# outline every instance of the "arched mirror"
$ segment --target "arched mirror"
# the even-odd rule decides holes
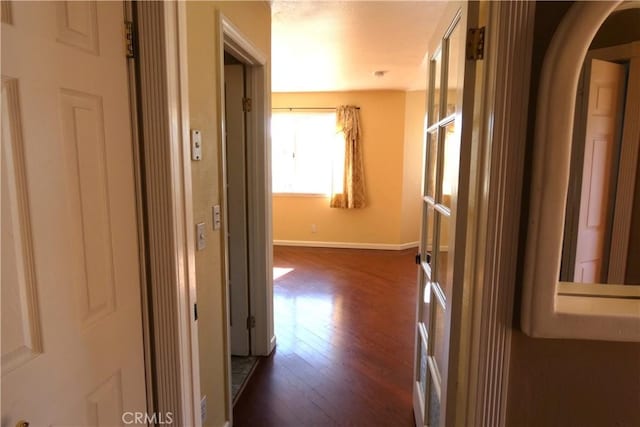
[[[522,319],[523,330],[531,336],[631,341],[640,341],[640,203],[640,24],[640,2],[576,2],[568,12],[555,34],[544,60],[537,105],[533,173],[524,283]]]

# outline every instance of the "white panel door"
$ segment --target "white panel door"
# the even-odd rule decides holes
[[[458,201],[468,196],[468,182],[461,178],[470,172],[463,169],[462,153],[467,152],[470,140],[472,96],[474,87],[472,78],[474,62],[465,60],[465,42],[468,21],[467,14],[472,5],[464,3],[450,3],[438,26],[442,29],[430,46],[428,105],[428,117],[425,129],[426,154],[424,171],[423,204],[416,328],[416,351],[414,369],[413,411],[417,426],[453,426],[456,409],[456,397],[458,349],[461,319],[464,257],[464,236],[461,232],[466,225],[467,213],[458,209]]]
[[[605,254],[609,212],[612,207],[611,192],[612,169],[616,152],[616,141],[622,104],[621,99],[625,76],[625,66],[615,63],[593,59],[591,64],[583,167],[574,277],[574,281],[586,283],[599,283],[607,280],[602,271]]]
[[[140,294],[140,283],[131,131],[124,38],[124,11],[122,2],[2,2],[2,267],[2,426],[13,426],[22,419],[34,426],[55,425],[96,426],[122,425],[122,412],[146,410]]]
[[[224,66],[225,94],[225,144],[226,150],[228,253],[230,305],[231,355],[246,356],[250,354],[250,331],[247,320],[249,316],[249,286],[247,208],[247,184],[245,130],[245,114],[243,110],[243,99],[245,95],[245,82],[244,65],[238,64]]]

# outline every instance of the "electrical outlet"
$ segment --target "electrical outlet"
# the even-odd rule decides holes
[[[317,232],[317,228],[316,224],[311,224],[311,233],[315,233]]]
[[[207,417],[207,397],[206,395],[202,397],[201,402],[201,419],[202,423],[204,423]]]

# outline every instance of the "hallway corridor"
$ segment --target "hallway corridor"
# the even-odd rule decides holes
[[[261,360],[253,376],[234,408],[234,426],[396,426],[413,426],[412,403],[412,375],[416,282],[415,249],[399,251],[274,247],[274,311],[277,348],[271,357]]]

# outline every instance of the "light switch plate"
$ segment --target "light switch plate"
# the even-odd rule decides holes
[[[217,205],[213,206],[213,226],[214,230],[217,230],[221,228],[221,216],[220,205]]]
[[[205,224],[203,221],[202,223],[200,223],[196,224],[196,234],[197,250],[200,251],[205,249],[206,245]]]
[[[195,129],[191,131],[192,153],[192,160],[197,161],[202,160],[202,138],[201,131]]]

